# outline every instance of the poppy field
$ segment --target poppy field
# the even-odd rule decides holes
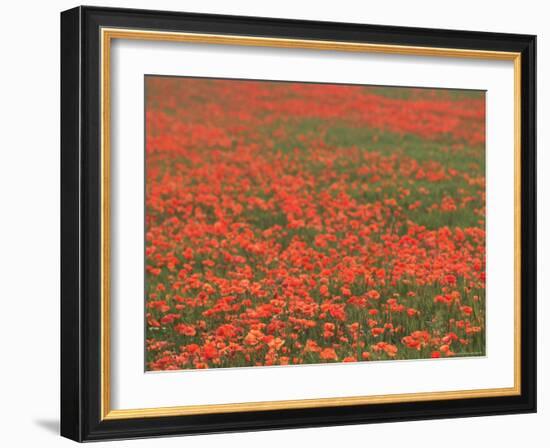
[[[416,359],[485,355],[485,92],[475,91],[174,77],[145,76],[146,171],[145,212],[145,330],[146,370],[172,370]]]

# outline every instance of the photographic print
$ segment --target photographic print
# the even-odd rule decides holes
[[[81,441],[280,429],[536,412],[536,36],[515,34],[135,10],[81,6],[61,13],[61,435]]]
[[[156,76],[145,76],[146,163],[145,274],[146,370],[153,371],[438,358],[485,355],[485,91]]]

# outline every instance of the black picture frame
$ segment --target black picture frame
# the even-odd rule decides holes
[[[61,343],[61,436],[80,441],[306,427],[536,412],[536,79],[536,36],[526,35],[291,20],[91,7],[78,7],[61,13]],[[512,396],[310,408],[107,420],[101,418],[101,259],[100,236],[101,229],[100,140],[100,31],[102,27],[152,30],[345,42],[357,42],[411,46],[515,52],[521,53],[521,358],[521,394]]]

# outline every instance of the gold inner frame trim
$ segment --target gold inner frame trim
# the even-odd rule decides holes
[[[521,256],[521,53],[448,48],[293,39],[173,32],[148,31],[135,29],[101,28],[101,45],[101,257],[101,386],[101,420],[193,415],[219,413],[310,408],[373,404],[510,396],[521,394],[521,268],[520,264]],[[375,53],[420,56],[447,57],[513,61],[514,66],[514,288],[514,387],[485,389],[344,397],[221,404],[127,409],[111,409],[110,328],[110,116],[110,51],[112,39],[121,39],[265,47]]]

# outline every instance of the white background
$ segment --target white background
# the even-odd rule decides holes
[[[58,438],[59,353],[59,11],[77,5],[70,1],[28,2],[4,4],[1,46],[2,51],[0,128],[1,132],[0,169],[0,196],[3,204],[0,235],[2,294],[2,354],[0,390],[1,440],[5,446],[69,446],[72,442]],[[539,249],[539,324],[550,319],[549,306],[544,306],[543,298],[548,295],[550,271],[547,261],[550,248],[550,235],[542,230],[549,221],[550,205],[546,197],[550,184],[550,175],[542,176],[550,166],[550,160],[543,147],[549,144],[544,124],[550,121],[550,100],[545,81],[550,60],[546,39],[550,32],[544,1],[496,2],[463,1],[452,5],[439,1],[356,2],[282,1],[273,2],[192,0],[185,1],[105,1],[88,4],[233,14],[447,28],[538,34],[538,95]],[[549,342],[549,333],[539,330],[539,411],[537,415],[510,416],[282,431],[119,442],[103,446],[182,446],[205,447],[218,445],[242,447],[300,445],[333,446],[340,444],[419,447],[509,446],[528,445],[539,440],[542,447],[548,438],[550,414],[546,407],[550,398],[543,375],[548,369],[548,356],[542,357],[544,348]]]
[[[287,49],[115,40],[111,48],[112,136],[111,158],[113,247],[112,252],[111,318],[112,344],[112,408],[117,409],[302,399],[513,387],[514,359],[513,341],[514,279],[513,271],[514,227],[514,147],[513,62],[333,52]],[[486,90],[487,128],[486,151],[487,163],[487,305],[487,357],[456,358],[451,361],[431,360],[404,362],[344,363],[321,365],[179,371],[144,373],[143,256],[144,175],[143,104],[144,74],[155,74],[284,80],[464,88]]]

